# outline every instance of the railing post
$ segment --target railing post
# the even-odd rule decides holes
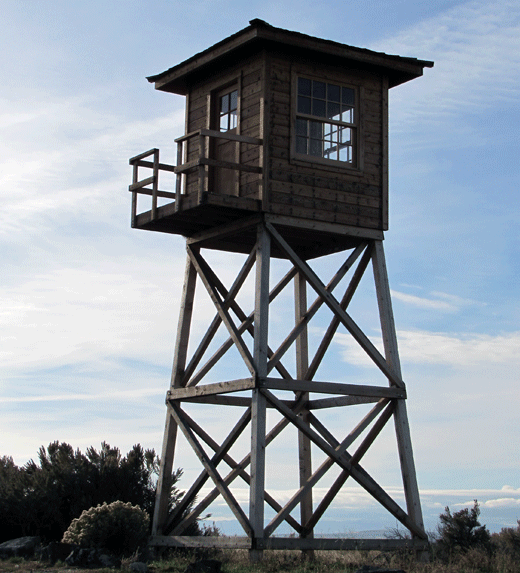
[[[205,190],[205,185],[206,167],[202,161],[199,165],[199,183],[198,198],[198,202],[201,203],[202,201],[203,194]],[[200,132],[199,137],[199,157],[201,160],[206,158],[206,139],[204,134]]]
[[[154,156],[153,165],[153,173],[152,196],[152,203],[151,218],[153,221],[156,217],[157,207],[157,200],[159,165],[159,149],[154,149],[153,158]]]
[[[132,194],[131,220],[131,227],[134,229],[137,215],[137,191],[133,191]],[[133,184],[137,183],[138,179],[138,164],[137,162],[133,164]]]
[[[176,213],[180,208],[181,197],[182,191],[182,181],[185,176],[183,173],[176,173],[176,196],[174,208]],[[182,165],[183,161],[183,157],[184,141],[177,141],[177,166]]]

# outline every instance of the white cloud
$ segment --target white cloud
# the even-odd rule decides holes
[[[0,143],[0,195],[4,207],[0,212],[0,235],[11,241],[23,233],[41,231],[48,216],[54,221],[62,221],[64,217],[89,213],[102,220],[115,211],[121,212],[120,198],[131,181],[131,170],[128,164],[129,157],[160,143],[169,142],[163,146],[161,161],[171,164],[174,154],[171,133],[182,133],[184,122],[184,110],[178,109],[164,116],[142,120],[126,119],[103,110],[98,101],[89,101],[87,97],[39,103],[33,113],[18,111],[16,103],[10,104],[11,111],[0,117],[0,123],[7,124],[13,115],[18,122],[23,122],[23,129],[17,124],[16,129],[4,131],[4,141],[9,140],[9,146]],[[130,194],[126,198],[130,205]]]
[[[421,308],[446,312],[454,312],[458,309],[456,306],[445,301],[426,298],[404,293],[399,291],[392,290],[391,293],[394,298],[411,305]]]
[[[163,396],[166,390],[162,387],[152,388],[147,387],[138,389],[113,391],[114,392],[103,392],[95,394],[73,393],[58,395],[49,395],[43,394],[27,396],[4,397],[0,397],[0,403],[28,403],[33,402],[37,403],[46,402],[81,401],[92,401],[114,399],[137,399],[149,396]]]
[[[435,145],[441,140],[454,146],[459,140],[469,141],[474,129],[460,121],[453,121],[457,113],[483,114],[498,103],[516,104],[520,91],[520,5],[514,0],[501,0],[492,2],[473,1],[462,4],[413,26],[370,47],[381,51],[435,61],[435,68],[425,70],[424,77],[392,90],[392,133],[404,133],[415,129],[419,118],[422,124],[439,125],[435,137],[429,129],[425,134],[427,139],[421,142],[414,136],[413,145],[430,146],[435,138]],[[450,123],[449,131],[441,126]],[[478,144],[484,143],[480,137]]]
[[[450,333],[400,330],[397,334],[401,360],[405,363],[446,365],[454,367],[470,367],[480,365],[500,365],[516,367],[520,364],[520,332],[515,332],[498,335],[458,333]],[[335,341],[344,348],[342,355],[345,361],[360,366],[367,365],[366,355],[349,334],[337,333]]]

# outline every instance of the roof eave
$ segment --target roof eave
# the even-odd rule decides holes
[[[248,27],[227,38],[164,72],[147,78],[149,82],[154,83],[156,89],[185,95],[189,88],[187,80],[189,75],[246,46],[256,41],[262,42],[264,45],[277,44],[289,47],[295,47],[322,54],[329,55],[342,60],[385,70],[390,78],[389,86],[393,87],[422,76],[424,67],[433,67],[433,62],[385,54],[317,38],[273,27],[266,23],[259,20],[253,20]]]

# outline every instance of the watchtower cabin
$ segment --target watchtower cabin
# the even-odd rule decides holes
[[[431,62],[379,53],[276,28],[254,19],[248,27],[164,72],[148,78],[157,89],[186,97],[186,133],[177,139],[177,165],[161,162],[157,148],[132,158],[132,227],[186,237],[187,260],[171,382],[166,398],[167,412],[151,544],[157,546],[229,546],[249,549],[252,560],[260,559],[263,549],[391,549],[398,546],[424,551],[428,545],[422,518],[406,410],[406,389],[401,373],[383,246],[384,231],[388,229],[388,90],[421,75]],[[350,477],[410,532],[410,539],[393,540],[314,538],[315,526]],[[340,364],[335,381],[314,379],[339,328],[347,332],[382,373],[382,384],[345,383]],[[364,455],[391,418],[394,424],[406,509],[402,508],[360,464]],[[300,485],[289,501],[282,503],[266,490],[266,449],[287,427],[296,432],[295,481]],[[381,353],[346,311],[370,263],[373,271],[381,329]],[[173,511],[169,511],[169,497],[178,429],[201,462],[202,472]],[[245,535],[236,537],[189,537],[185,531],[221,495]],[[269,308],[278,295],[292,282],[294,318],[282,343],[275,348],[270,340]],[[203,255],[205,248],[248,255],[231,286],[227,287]],[[223,440],[202,429],[207,419],[195,420],[190,409],[199,403],[227,409],[221,420],[232,420],[234,411],[241,415]],[[205,313],[195,313],[194,290],[199,279],[217,310],[198,344],[189,338],[193,315],[203,321]],[[355,422],[351,430],[337,438],[318,415],[339,408],[349,408]],[[306,260],[344,252],[345,258],[330,282],[322,281]],[[330,323],[313,355],[308,346],[308,324],[321,307],[330,311]],[[319,502],[312,490],[332,467],[340,473]],[[240,290],[253,268],[255,275],[251,311],[246,311]],[[270,258],[282,259],[278,266],[290,265],[288,273],[273,287],[270,283]],[[249,512],[243,508],[232,488],[239,477],[249,492]],[[251,451],[238,458],[232,450],[249,427]],[[221,325],[227,340],[208,358],[208,349]],[[160,183],[162,172],[175,173],[175,188],[165,189]],[[221,381],[222,372],[237,371],[239,365],[246,376]],[[275,537],[274,533],[284,523],[296,536]],[[270,428],[266,419],[267,408],[281,420]],[[149,201],[147,210],[138,212],[138,195]],[[230,347],[238,351],[238,362],[226,359]],[[292,370],[284,365],[288,351],[294,352]],[[313,468],[313,450],[326,460]],[[201,489],[209,481],[215,488],[204,497]],[[315,292],[315,301],[308,305],[307,292]],[[188,342],[197,348],[188,356]]]
[[[136,175],[131,190],[143,193],[143,183],[150,187],[150,179],[138,182],[137,166],[153,167],[156,187],[160,170],[174,170],[179,175],[175,192],[154,188],[152,209],[141,214],[133,213],[133,227],[193,237],[198,233],[260,213],[276,217],[287,238],[303,259],[350,248],[362,237],[381,239],[388,228],[388,89],[420,76],[429,62],[378,53],[275,28],[260,20],[253,20],[247,28],[164,72],[148,78],[157,90],[186,96],[186,134],[177,139],[177,164],[175,168],[158,162],[159,150],[131,159]],[[241,229],[238,235],[220,240],[211,239],[207,247],[248,253],[257,237]],[[169,204],[157,208],[157,197],[171,199]]]

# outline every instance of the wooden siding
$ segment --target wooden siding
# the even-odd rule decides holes
[[[263,175],[241,171],[236,176],[236,196],[262,200],[263,210],[274,214],[380,230],[387,230],[387,100],[388,82],[386,78],[365,71],[331,67],[274,53],[262,52],[247,59],[239,65],[219,71],[207,80],[191,87],[187,108],[187,133],[212,127],[210,119],[213,93],[224,86],[236,84],[239,91],[238,124],[237,132],[242,135],[265,139],[263,149],[256,145],[240,143],[235,159],[242,164],[253,167],[264,166]],[[299,156],[295,157],[291,152],[294,116],[294,81],[298,75],[354,87],[357,93],[356,140],[357,164],[352,167],[330,162],[326,164]],[[191,162],[199,157],[199,140],[196,136],[188,142],[185,160]],[[191,195],[199,192],[199,172],[193,171],[187,177],[187,193]],[[207,190],[212,191],[212,178],[208,177]]]
[[[356,70],[335,69],[315,64],[310,64],[272,55],[270,63],[270,103],[268,155],[269,159],[269,205],[267,210],[273,213],[376,229],[384,229],[383,213],[385,202],[383,195],[383,136],[382,132],[383,112],[383,79],[372,74]],[[291,157],[291,150],[294,94],[291,89],[295,75],[303,75],[334,83],[356,87],[359,101],[357,128],[358,134],[357,146],[358,164],[356,169],[344,168],[339,164],[324,164]]]
[[[256,55],[236,66],[214,74],[211,79],[192,86],[189,95],[189,103],[187,113],[187,132],[190,133],[205,128],[212,128],[211,107],[215,104],[212,100],[213,94],[218,90],[228,85],[236,84],[239,91],[238,124],[237,133],[256,138],[261,137],[261,99],[263,87],[263,59],[262,55]],[[258,199],[261,175],[242,171],[238,177],[238,196]],[[242,164],[259,168],[261,152],[258,146],[241,143],[237,145],[241,151],[237,157],[237,161]],[[192,161],[199,157],[199,138],[192,138],[188,144],[186,161]],[[187,193],[192,194],[197,192],[199,188],[199,174],[195,171],[187,175]],[[211,193],[211,178],[208,179],[208,189]]]

